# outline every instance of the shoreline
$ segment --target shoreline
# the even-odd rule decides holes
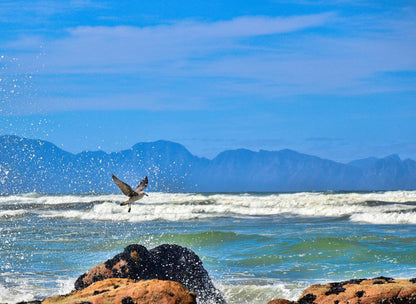
[[[149,250],[140,244],[131,244],[114,257],[94,267],[79,277],[74,284],[75,290],[67,294],[49,297],[43,300],[25,301],[17,304],[56,304],[83,303],[99,304],[103,303],[142,304],[158,303],[193,304],[227,304],[223,294],[213,284],[199,257],[191,249],[173,244],[165,244]],[[395,279],[382,276],[370,279],[352,279],[345,281],[320,284],[314,284],[305,289],[297,301],[289,300],[277,297],[268,300],[267,304],[368,304],[372,303],[393,304],[416,304],[416,278],[408,279]]]

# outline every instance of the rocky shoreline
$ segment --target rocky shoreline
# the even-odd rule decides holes
[[[268,304],[310,304],[314,303],[319,304],[404,304],[416,304],[416,279],[406,280],[397,280],[385,277],[379,277],[372,279],[354,279],[347,281],[331,283],[322,285],[323,284],[312,285],[304,291],[298,301],[290,301],[282,299],[271,300]]]
[[[98,265],[82,275],[75,282],[74,291],[68,294],[51,297],[41,301],[23,302],[19,304],[68,304],[72,303],[93,304],[152,304],[156,303],[167,304],[227,304],[222,294],[213,284],[199,257],[190,249],[176,245],[164,244],[149,250],[141,245],[133,244],[126,247],[123,252]],[[416,279],[404,280],[397,280],[385,277],[380,277],[372,279],[355,279],[347,281],[324,284],[313,285],[306,289],[297,301],[291,301],[284,299],[277,299],[271,300],[266,304],[395,304],[416,304]]]

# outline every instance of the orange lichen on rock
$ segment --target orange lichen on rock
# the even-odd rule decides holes
[[[385,304],[408,303],[416,303],[416,284],[409,280],[397,280],[381,277],[369,280],[352,280],[343,282],[333,283],[322,285],[313,285],[306,289],[297,303],[336,304],[364,304],[381,303]]]
[[[196,293],[190,292],[179,283],[170,281],[156,280],[158,279],[136,282],[130,279],[111,278],[94,283],[82,290],[72,292],[66,295],[51,297],[43,301],[42,304],[64,304],[77,303],[106,304],[152,304],[156,303],[165,304],[196,304]]]

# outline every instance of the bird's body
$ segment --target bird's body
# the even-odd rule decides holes
[[[123,191],[121,192],[130,198],[126,201],[120,204],[121,206],[128,205],[129,205],[129,209],[128,212],[132,211],[131,210],[131,203],[141,199],[142,198],[146,195],[147,196],[148,194],[142,191],[148,184],[148,180],[147,176],[141,181],[135,190],[134,190],[127,184],[120,180],[113,174],[112,177],[113,180],[121,191]]]

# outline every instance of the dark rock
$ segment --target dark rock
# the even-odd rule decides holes
[[[352,279],[350,280],[341,282],[344,284],[342,285],[351,284],[361,284],[362,280],[363,281],[368,279]]]
[[[316,300],[317,297],[313,294],[309,294],[311,293],[307,294],[301,298],[299,299],[297,303],[300,304],[314,304],[314,302],[312,301]]]
[[[412,296],[414,297],[406,298],[394,297],[387,299],[382,300],[377,303],[378,304],[416,304],[416,296]]]
[[[342,282],[338,283],[332,283],[330,284],[330,288],[325,294],[325,295],[338,294],[345,291],[347,289],[343,288],[343,285],[346,285]]]
[[[163,244],[148,251],[144,246],[134,244],[126,247],[122,253],[118,254],[111,259],[93,268],[78,278],[75,283],[75,289],[80,290],[85,288],[95,282],[110,278],[126,278],[136,280],[144,280],[155,279],[173,281],[181,283],[184,287],[191,291],[196,293],[198,303],[214,303],[219,304],[226,303],[220,291],[216,289],[202,263],[198,256],[190,249],[176,245]]]
[[[124,304],[135,304],[132,299],[131,297],[126,297],[124,298],[123,298],[121,303]]]
[[[77,279],[74,284],[76,286],[74,286],[76,290],[80,290],[86,287],[87,285],[84,286],[84,282],[83,284],[85,278],[87,277],[87,273],[85,273],[83,274],[77,278]]]
[[[266,304],[296,304],[296,302],[287,300],[285,299],[275,299],[270,301]]]
[[[390,282],[394,281],[394,279],[389,277],[380,276],[372,279],[379,280],[383,280],[387,283],[392,283]]]
[[[117,255],[92,269],[78,278],[75,283],[75,289],[79,290],[83,289],[93,283],[109,278],[128,278],[136,280],[143,279],[150,279],[155,278],[156,268],[153,262],[152,256],[144,246],[134,244],[126,247],[123,252]]]
[[[95,295],[107,292],[110,290],[107,289],[103,289],[105,290],[98,290],[94,291],[94,295]]]
[[[169,280],[178,282],[197,294],[197,302],[200,303],[206,302],[219,304],[226,303],[222,295],[214,286],[207,272],[204,268],[201,260],[194,252],[187,248],[176,245],[164,244],[150,250],[150,251],[158,268],[157,278],[163,280]]]
[[[330,287],[328,291],[324,294],[329,295],[334,294],[338,295],[340,293],[345,291],[345,290],[344,286],[348,284],[358,284],[367,279],[350,279],[352,280],[344,281],[340,282],[330,283]]]

